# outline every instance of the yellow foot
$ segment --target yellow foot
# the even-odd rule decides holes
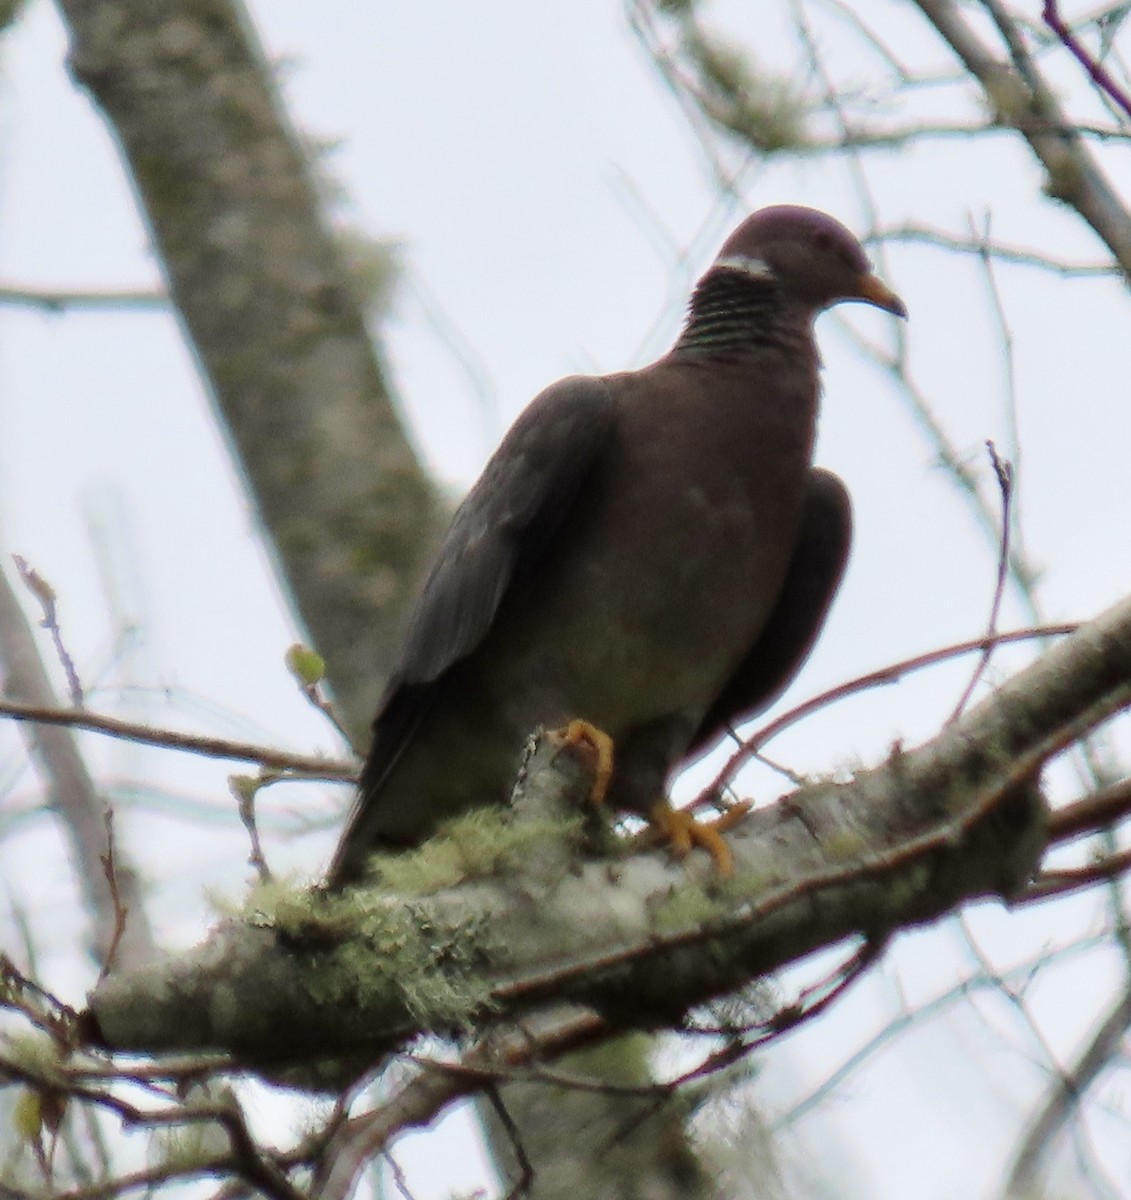
[[[747,801],[739,802],[714,821],[703,823],[697,821],[693,813],[673,808],[665,798],[653,805],[649,818],[661,837],[669,842],[673,855],[678,859],[684,858],[695,845],[705,850],[711,855],[717,874],[721,877],[730,877],[734,871],[733,854],[722,835],[739,823],[752,806]]]
[[[604,804],[612,776],[614,760],[613,740],[609,734],[585,720],[573,719],[564,727],[552,731],[548,734],[560,752],[568,748],[580,749],[587,757],[592,759],[593,780],[589,797],[590,803],[597,807]]]

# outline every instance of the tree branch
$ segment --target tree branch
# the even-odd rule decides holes
[[[1055,1079],[1046,1101],[1027,1131],[1016,1154],[1013,1166],[1002,1193],[1004,1200],[1014,1200],[1039,1195],[1039,1173],[1057,1135],[1070,1119],[1088,1088],[1117,1055],[1123,1038],[1131,1022],[1131,991],[1125,991],[1108,1014],[1073,1067]]]
[[[98,962],[105,964],[112,945],[116,948],[120,963],[136,967],[151,958],[156,947],[145,910],[140,880],[126,853],[119,846],[114,853],[114,878],[109,878],[105,867],[110,855],[110,831],[106,819],[107,806],[83,760],[71,729],[28,726],[26,737],[30,752],[42,777],[51,806],[61,824],[85,906],[93,926],[93,946]],[[4,671],[4,694],[17,698],[17,702],[0,701],[0,705],[57,711],[51,682],[41,660],[32,630],[4,571],[0,569],[0,664]],[[121,930],[123,909],[130,916]]]
[[[999,121],[1019,131],[1047,172],[1047,193],[1074,208],[1089,224],[1115,257],[1126,279],[1131,281],[1131,215],[1080,137],[1075,134],[1054,93],[1041,79],[1024,50],[1015,28],[1011,40],[1013,66],[999,58],[983,44],[954,0],[915,0],[919,8],[981,86]]]
[[[61,709],[51,703],[27,703],[0,699],[0,717],[37,725],[58,726],[84,730],[138,743],[196,754],[206,757],[251,762],[266,767],[289,771],[306,779],[320,779],[354,782],[357,776],[357,765],[347,760],[334,759],[319,755],[303,755],[260,744],[164,729],[82,709]]]
[[[400,642],[401,621],[434,542],[441,509],[401,426],[384,368],[370,336],[337,240],[320,215],[321,198],[297,136],[289,125],[252,29],[239,3],[223,0],[203,6],[151,0],[58,0],[70,32],[70,69],[102,109],[117,138],[164,269],[170,294],[237,449],[241,466],[302,618],[324,658],[343,720],[360,742]]]
[[[727,884],[654,854],[577,863],[565,836],[544,834],[548,814],[575,810],[588,786],[578,765],[542,746],[519,788],[513,812],[483,815],[498,822],[499,858],[467,864],[467,879],[425,895],[363,888],[339,898],[315,897],[261,915],[257,923],[229,920],[197,951],[148,971],[110,976],[94,990],[86,1020],[111,1048],[155,1052],[213,1047],[230,1050],[245,1062],[275,1068],[323,1059],[370,1060],[424,1029],[439,1030],[496,1019],[520,1020],[564,1000],[591,1006],[612,1023],[643,1027],[669,1025],[691,1006],[858,932],[874,935],[937,918],[959,904],[985,896],[1015,896],[1030,877],[1047,838],[1044,804],[1031,784],[1043,763],[1131,702],[1131,598],[1070,636],[931,741],[843,784],[809,786],[750,816],[731,837],[739,869]],[[435,841],[421,851],[421,871],[437,851]]]

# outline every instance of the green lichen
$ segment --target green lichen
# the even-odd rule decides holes
[[[857,832],[850,830],[840,830],[826,838],[822,843],[826,859],[830,862],[842,864],[863,856],[868,849],[867,841]]]
[[[464,1029],[493,1006],[486,967],[494,950],[491,929],[484,919],[440,917],[427,897],[464,881],[521,871],[550,840],[575,842],[581,835],[583,817],[577,813],[558,819],[527,820],[499,807],[478,809],[453,821],[416,851],[372,858],[374,884],[331,894],[297,885],[294,880],[276,879],[252,887],[236,916],[259,928],[273,929],[295,947],[299,982],[316,1005],[372,1008],[395,995],[419,1025],[433,1029]]]
[[[671,891],[651,911],[652,925],[655,931],[664,933],[701,926],[719,919],[729,907],[720,896],[716,880],[708,885],[698,881],[689,880]]]
[[[508,810],[494,805],[473,810],[447,823],[436,836],[413,851],[371,856],[370,871],[386,889],[408,896],[426,896],[468,880],[494,877],[523,868],[533,853],[550,841],[576,843],[582,834],[583,814],[573,814],[553,819],[518,819]]]
[[[287,935],[297,938],[310,935],[314,929],[325,926],[324,907],[318,893],[311,889],[294,874],[258,881],[251,886],[242,902],[235,903],[229,898],[213,891],[207,898],[220,915],[239,919],[259,928],[274,928]]]
[[[155,1146],[157,1165],[166,1169],[172,1174],[190,1174],[195,1170],[203,1168],[224,1153],[226,1138],[219,1126],[213,1123],[201,1122],[156,1131]]]
[[[433,1029],[465,1029],[479,1016],[493,1008],[489,982],[483,969],[489,959],[490,937],[482,922],[469,919],[451,923],[438,921],[422,906],[402,902],[394,906],[379,906],[364,914],[349,940],[333,950],[312,974],[308,984],[314,1000],[330,1004],[355,999],[363,1003],[396,992],[412,1017],[422,1026]]]
[[[885,884],[885,902],[889,911],[901,912],[908,908],[923,895],[930,883],[930,867],[925,864],[912,866],[900,874],[889,879]]]
[[[717,122],[763,153],[799,148],[806,141],[805,128],[806,106],[794,86],[787,81],[761,72],[749,57],[723,41],[692,26],[685,35],[685,47],[700,72],[703,90],[710,100],[709,113]]]
[[[730,902],[755,899],[769,888],[773,882],[773,876],[763,871],[738,869],[732,876],[716,882],[717,893]]]
[[[56,1084],[63,1086],[66,1082],[57,1043],[44,1032],[36,1031],[19,1031],[6,1035],[4,1039],[4,1052],[7,1059],[36,1078],[39,1083],[46,1085]]]
[[[316,1005],[367,1007],[394,995],[421,1026],[434,1029],[462,1029],[491,1008],[490,985],[483,970],[493,948],[487,928],[481,920],[441,921],[424,904],[372,888],[356,888],[332,895],[278,880],[253,886],[239,916],[259,928],[273,928],[295,946],[297,979]]]

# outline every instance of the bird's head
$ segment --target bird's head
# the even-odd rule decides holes
[[[898,296],[874,275],[860,242],[850,231],[833,218],[819,211],[799,206],[779,205],[759,210],[746,219],[727,239],[711,268],[712,272],[723,270],[740,272],[773,284],[780,294],[801,303],[815,313],[841,301],[860,301],[905,318],[908,310]]]

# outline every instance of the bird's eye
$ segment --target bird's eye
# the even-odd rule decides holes
[[[822,254],[834,257],[843,265],[853,270],[857,270],[859,266],[855,261],[851,250],[829,232],[822,230],[813,234],[812,243],[816,250]]]

